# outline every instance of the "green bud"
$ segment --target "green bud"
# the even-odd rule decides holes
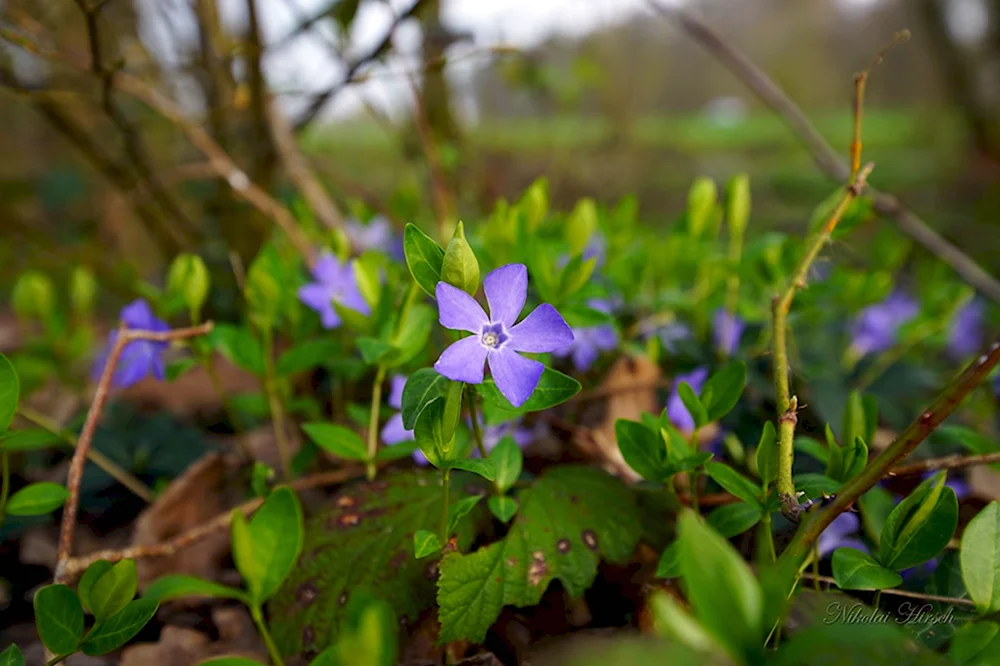
[[[708,227],[711,222],[717,199],[717,189],[714,181],[705,177],[699,177],[694,182],[689,192],[687,209],[690,233],[695,236],[700,236]]]
[[[740,174],[733,177],[726,186],[726,221],[731,234],[737,234],[742,235],[747,227],[750,215],[751,203],[749,177],[745,174]]]
[[[566,224],[564,233],[573,253],[578,253],[583,251],[595,230],[598,222],[598,215],[597,206],[592,198],[584,198],[577,203]]]
[[[82,266],[77,266],[71,274],[69,284],[69,296],[74,312],[80,315],[88,315],[92,310],[96,297],[98,285],[96,278],[89,268]]]
[[[473,296],[478,289],[480,276],[479,264],[475,255],[465,236],[464,223],[460,221],[457,225],[453,236],[446,247],[442,266],[441,277],[443,281],[468,293]]]
[[[547,214],[549,202],[548,189],[548,182],[544,177],[540,177],[530,185],[517,206],[524,216],[527,231],[535,231]]]
[[[55,288],[50,278],[45,274],[39,271],[28,271],[21,275],[14,286],[12,292],[12,308],[17,316],[26,319],[36,319],[47,320],[54,314],[55,298]]]
[[[281,287],[275,278],[265,270],[259,262],[255,262],[248,273],[244,294],[252,317],[255,323],[262,328],[269,329],[276,323],[281,305]]]
[[[209,273],[202,259],[196,255],[185,253],[177,256],[169,267],[166,286],[168,296],[180,298],[187,305],[193,321],[199,319],[201,310],[207,298],[210,286],[210,278]]]
[[[357,259],[351,262],[354,277],[358,288],[362,296],[371,308],[375,309],[379,300],[381,288],[379,276],[379,260],[377,255],[373,253],[365,253]]]

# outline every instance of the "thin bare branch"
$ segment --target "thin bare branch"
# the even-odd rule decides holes
[[[935,458],[926,459],[905,465],[898,466],[891,469],[887,477],[902,477],[916,475],[934,471],[962,469],[975,466],[1000,463],[1000,452],[967,456],[959,454]]]

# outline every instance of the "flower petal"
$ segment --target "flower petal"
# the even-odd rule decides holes
[[[414,434],[412,430],[406,430],[404,427],[401,413],[396,413],[387,420],[380,433],[382,441],[388,445],[393,445],[402,442],[414,439]]]
[[[312,268],[312,275],[320,284],[334,284],[342,278],[342,264],[330,251],[323,251]]]
[[[407,381],[407,377],[403,375],[394,375],[391,380],[390,389],[388,400],[388,404],[395,409],[401,409],[402,394]]]
[[[576,345],[573,351],[572,358],[573,364],[576,370],[583,372],[587,371],[593,364],[599,355],[597,347],[589,342]]]
[[[522,264],[508,264],[491,271],[484,279],[484,290],[490,310],[490,321],[502,323],[506,328],[512,328],[524,307],[526,300],[528,279],[526,266]]]
[[[522,357],[508,346],[489,354],[488,359],[492,375],[499,390],[515,407],[519,407],[525,403],[534,391],[544,370],[544,365],[539,362]]]
[[[439,310],[439,323],[446,328],[479,334],[483,326],[489,323],[488,317],[477,301],[464,291],[442,281],[437,283],[436,294]]]
[[[434,366],[435,370],[440,374],[454,381],[460,381],[473,384],[479,384],[483,382],[484,374],[484,364],[488,353],[487,348],[481,344],[478,337],[473,336],[464,338],[454,343],[444,350]]]
[[[149,305],[144,299],[138,299],[123,308],[120,312],[120,320],[126,324],[128,329],[158,331],[165,331],[169,330],[168,325],[164,322],[156,317]]]
[[[298,293],[298,297],[301,302],[308,307],[320,313],[331,306],[332,300],[330,291],[325,287],[318,283],[308,283],[299,288]]]
[[[510,339],[508,343],[509,347],[516,351],[540,353],[551,352],[571,344],[575,339],[572,331],[563,318],[551,304],[542,304],[533,311],[521,322],[509,330]]]

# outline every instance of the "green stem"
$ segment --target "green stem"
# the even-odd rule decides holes
[[[250,609],[253,620],[264,643],[274,666],[284,666],[284,662],[282,656],[268,630],[261,610],[259,606],[253,605]]]
[[[481,457],[485,460],[488,456],[483,440],[482,431],[479,422],[477,409],[473,398],[470,391],[466,396],[470,414],[475,443],[479,452]]]
[[[880,602],[882,592],[881,588],[875,591],[873,603],[874,609],[878,610]]]
[[[155,498],[152,490],[136,477],[99,451],[92,448],[87,451],[87,459],[148,504]],[[32,408],[22,404],[18,406],[17,413],[24,418],[45,430],[56,435],[71,447],[76,448],[77,440],[74,436],[62,429],[60,425],[48,417]]]
[[[45,662],[45,666],[53,666],[63,661],[72,654],[67,654],[65,655],[58,655],[49,660],[50,661]]]
[[[0,441],[0,467],[2,467],[2,480],[0,480],[0,525],[4,522],[5,517],[6,505],[9,492],[10,475],[8,453],[3,447]]]
[[[278,393],[276,376],[273,359],[273,338],[270,329],[265,328],[263,332],[264,342],[264,358],[265,368],[264,389],[268,400],[283,476],[286,481],[290,481],[292,476],[290,447],[285,426],[285,414],[281,399]]]
[[[377,453],[378,441],[378,429],[381,401],[382,384],[387,370],[384,365],[378,365],[372,391],[372,399],[367,436],[368,440],[367,457],[367,475],[369,480],[374,480],[376,473],[375,457]]]
[[[696,514],[700,513],[699,498],[699,476],[701,473],[701,466],[691,471],[689,485],[689,492],[692,508]]]
[[[443,479],[443,506],[441,532],[441,542],[442,548],[446,546],[448,539],[448,519],[450,499],[450,469],[446,469],[442,471]]]
[[[773,563],[776,559],[776,553],[772,530],[772,520],[770,512],[765,512],[761,520],[761,530],[764,540],[764,553],[768,564]]]

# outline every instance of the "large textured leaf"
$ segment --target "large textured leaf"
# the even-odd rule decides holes
[[[593,582],[600,558],[613,562],[623,562],[630,556],[641,534],[638,512],[630,493],[620,481],[598,470],[573,465],[549,469],[534,485],[519,496],[521,506],[517,518],[505,539],[468,555],[450,554],[442,562],[438,590],[439,617],[442,623],[440,641],[464,639],[480,643],[506,604],[523,607],[537,604],[551,581],[558,578],[571,595],[580,596]]]
[[[440,531],[442,511],[442,490],[440,473],[417,471],[382,476],[374,482],[358,483],[345,488],[333,501],[329,509],[311,518],[307,525],[302,555],[292,573],[268,604],[274,638],[283,654],[320,653],[336,640],[347,618],[347,605],[355,592],[366,588],[393,607],[399,617],[412,621],[424,610],[433,604],[436,558],[416,560],[413,554],[413,535],[420,530]],[[477,521],[487,513],[483,504],[460,522],[456,533],[458,548],[468,548],[474,538]],[[452,472],[452,499],[476,481],[476,476]]]

